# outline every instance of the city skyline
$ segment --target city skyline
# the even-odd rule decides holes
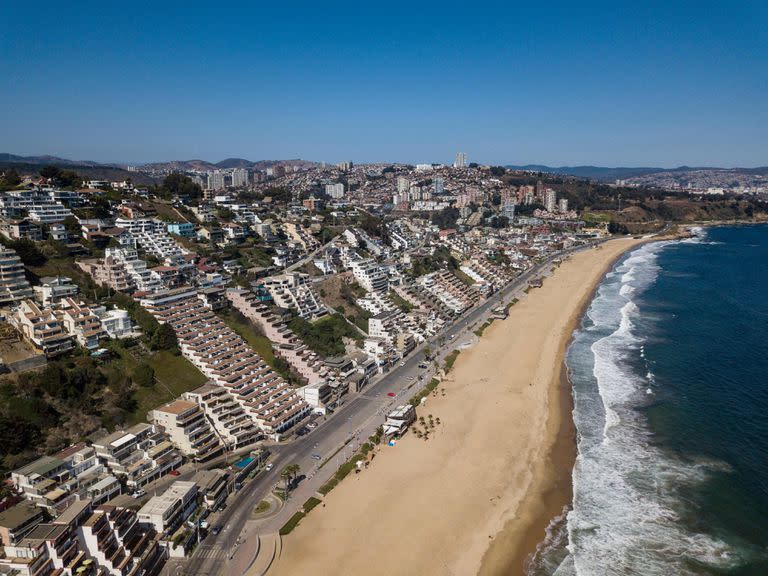
[[[531,5],[473,7],[441,4],[388,4],[386,10],[343,3],[320,7],[298,3],[289,17],[278,7],[241,7],[224,15],[218,8],[198,5],[180,15],[173,7],[137,5],[130,11],[96,4],[65,12],[14,5],[8,11],[9,29],[0,41],[4,55],[0,69],[13,87],[0,95],[5,127],[0,149],[19,155],[50,154],[67,158],[126,163],[231,157],[369,162],[451,162],[457,150],[466,150],[470,160],[486,164],[521,164],[625,166],[765,166],[768,83],[765,7],[748,1],[735,5],[699,4],[694,18],[684,3],[653,3],[625,8],[594,1],[577,9],[556,2],[544,17]]]

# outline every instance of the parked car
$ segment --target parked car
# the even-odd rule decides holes
[[[272,470],[273,466],[274,466],[273,463],[269,462],[265,467],[265,471],[269,471]]]
[[[170,475],[176,477],[180,476],[181,474],[178,470],[174,469],[169,472]]]
[[[322,457],[318,454],[312,454],[311,457],[314,460],[320,460],[321,458]]]
[[[131,495],[132,497],[137,499],[142,497],[146,495],[146,492],[142,489],[141,489],[134,491]]]

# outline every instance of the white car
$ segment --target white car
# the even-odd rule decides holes
[[[140,489],[140,490],[135,491],[130,495],[134,498],[137,499],[142,497],[146,495],[146,493],[144,490]]]
[[[273,463],[268,463],[265,467],[265,471],[269,472],[270,471],[271,471],[273,467]]]
[[[405,365],[405,362],[401,362],[400,365],[402,367],[406,366]]]

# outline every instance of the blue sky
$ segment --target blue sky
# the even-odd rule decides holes
[[[255,159],[302,158],[321,161],[451,162],[457,150],[465,151],[471,161],[496,164],[519,163],[674,166],[679,165],[768,166],[768,2],[397,2],[294,2],[288,3],[102,2],[51,3],[10,0],[3,4],[3,32],[0,36],[0,152],[59,155],[67,158],[133,162],[198,158],[216,161],[228,157]]]

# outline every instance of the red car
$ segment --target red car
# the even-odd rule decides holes
[[[169,474],[175,477],[180,476],[181,473],[177,470],[173,470],[169,472]]]
[[[397,395],[393,392],[389,392],[388,394],[387,392],[387,396],[391,397],[395,397]]]

